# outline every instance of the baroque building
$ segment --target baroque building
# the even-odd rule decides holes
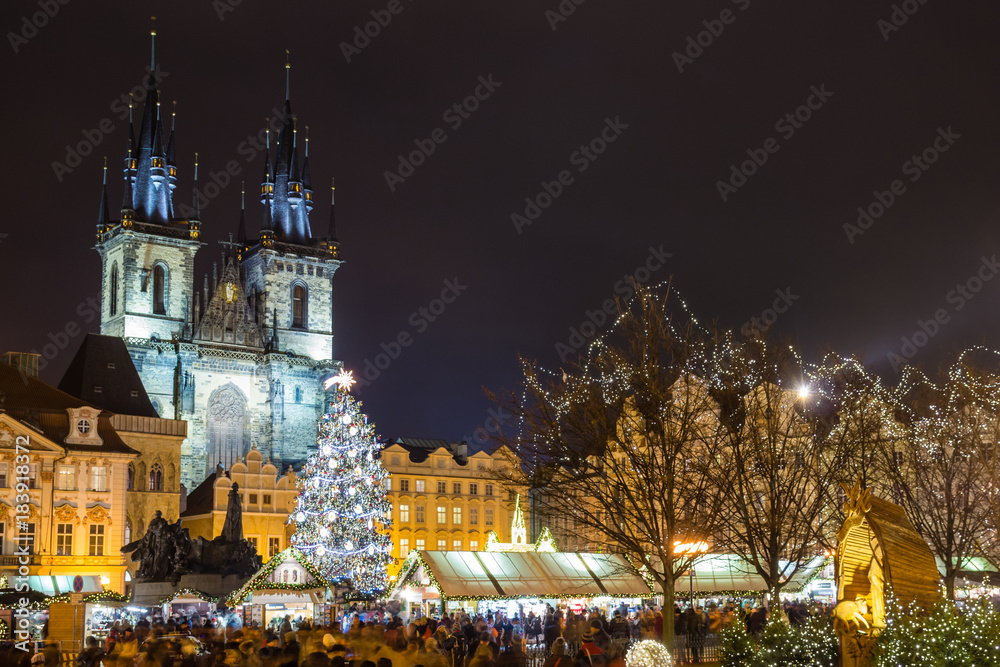
[[[236,226],[236,241],[227,243],[198,288],[194,261],[203,244],[196,156],[192,205],[174,204],[179,172],[174,128],[165,133],[156,79],[150,75],[136,139],[135,124],[130,121],[123,173],[123,196],[119,219],[111,219],[106,168],[98,219],[96,249],[101,257],[101,334],[122,338],[157,415],[188,422],[187,436],[181,450],[180,480],[191,490],[221,465],[228,470],[255,446],[279,469],[304,461],[316,440],[316,424],[328,400],[323,381],[339,372],[340,362],[333,360],[332,279],[341,262],[332,201],[329,224],[324,233],[313,234],[310,217],[314,204],[307,138],[300,147],[296,117],[292,114],[288,83],[290,66],[286,64],[286,95],[274,150],[268,137],[260,193],[263,219],[256,239],[248,232],[245,204]],[[149,71],[155,71],[155,45]]]
[[[484,551],[491,536],[500,543],[524,543],[528,541],[518,490],[504,488],[496,479],[496,469],[510,463],[510,452],[503,447],[490,454],[481,450],[469,455],[467,444],[435,439],[395,438],[382,443],[381,463],[390,475],[385,481],[392,508],[392,554],[397,560],[388,570],[393,578],[411,550],[466,551]]]

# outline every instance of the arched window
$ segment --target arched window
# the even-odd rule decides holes
[[[228,469],[241,458],[249,449],[249,424],[247,402],[241,391],[232,384],[227,384],[214,392],[209,399],[207,415],[209,448],[206,465],[211,466],[206,470],[209,474],[214,471],[214,467],[217,463]]]
[[[153,269],[153,310],[154,314],[166,314],[166,268],[161,264],[156,264]]]
[[[307,320],[307,290],[304,284],[295,284],[292,289],[292,328],[306,328]]]
[[[163,491],[163,467],[157,462],[152,465],[149,474],[149,491]]]
[[[147,480],[145,475],[146,469],[144,463],[140,462],[138,465],[136,478],[135,476],[134,480],[135,490],[146,490],[140,486]]]
[[[126,490],[133,490],[134,485],[135,471],[134,465],[130,462],[127,468]]]
[[[131,524],[131,519],[127,519],[126,521],[124,539],[124,543],[128,544],[132,541],[131,538],[132,531]]]
[[[119,278],[117,262],[114,262],[111,269],[109,291],[109,314],[112,316],[116,315],[118,306],[118,286]]]

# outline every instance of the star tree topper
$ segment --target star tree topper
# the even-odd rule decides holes
[[[346,392],[351,390],[352,385],[356,383],[356,381],[353,377],[353,371],[346,371],[342,369],[339,374],[327,380],[325,384],[325,389],[330,389],[334,384],[338,385],[340,391]]]

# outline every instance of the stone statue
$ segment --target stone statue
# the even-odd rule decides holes
[[[124,553],[131,553],[131,561],[140,563],[137,573],[137,578],[146,581],[158,581],[175,580],[186,570],[186,555],[191,542],[186,529],[181,528],[179,521],[171,525],[162,516],[162,512],[157,510],[143,537],[126,545],[120,550]]]
[[[239,488],[238,483],[234,483],[228,495],[228,503],[227,510],[221,535],[223,540],[230,542],[238,542],[243,540],[241,498],[238,492]]]

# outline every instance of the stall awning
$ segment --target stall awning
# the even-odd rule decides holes
[[[407,585],[421,585],[424,578],[436,585],[442,596],[450,599],[517,598],[556,598],[609,596],[620,597],[648,597],[653,593],[642,577],[624,557],[614,554],[513,552],[422,551],[411,555],[417,562],[411,567],[403,566],[405,575],[398,584],[397,588]]]
[[[28,576],[28,584],[31,589],[41,592],[49,596],[74,592],[73,585],[75,576],[55,575],[53,576]],[[81,593],[89,593],[100,592],[104,590],[100,580],[100,576],[82,576],[84,584]]]

